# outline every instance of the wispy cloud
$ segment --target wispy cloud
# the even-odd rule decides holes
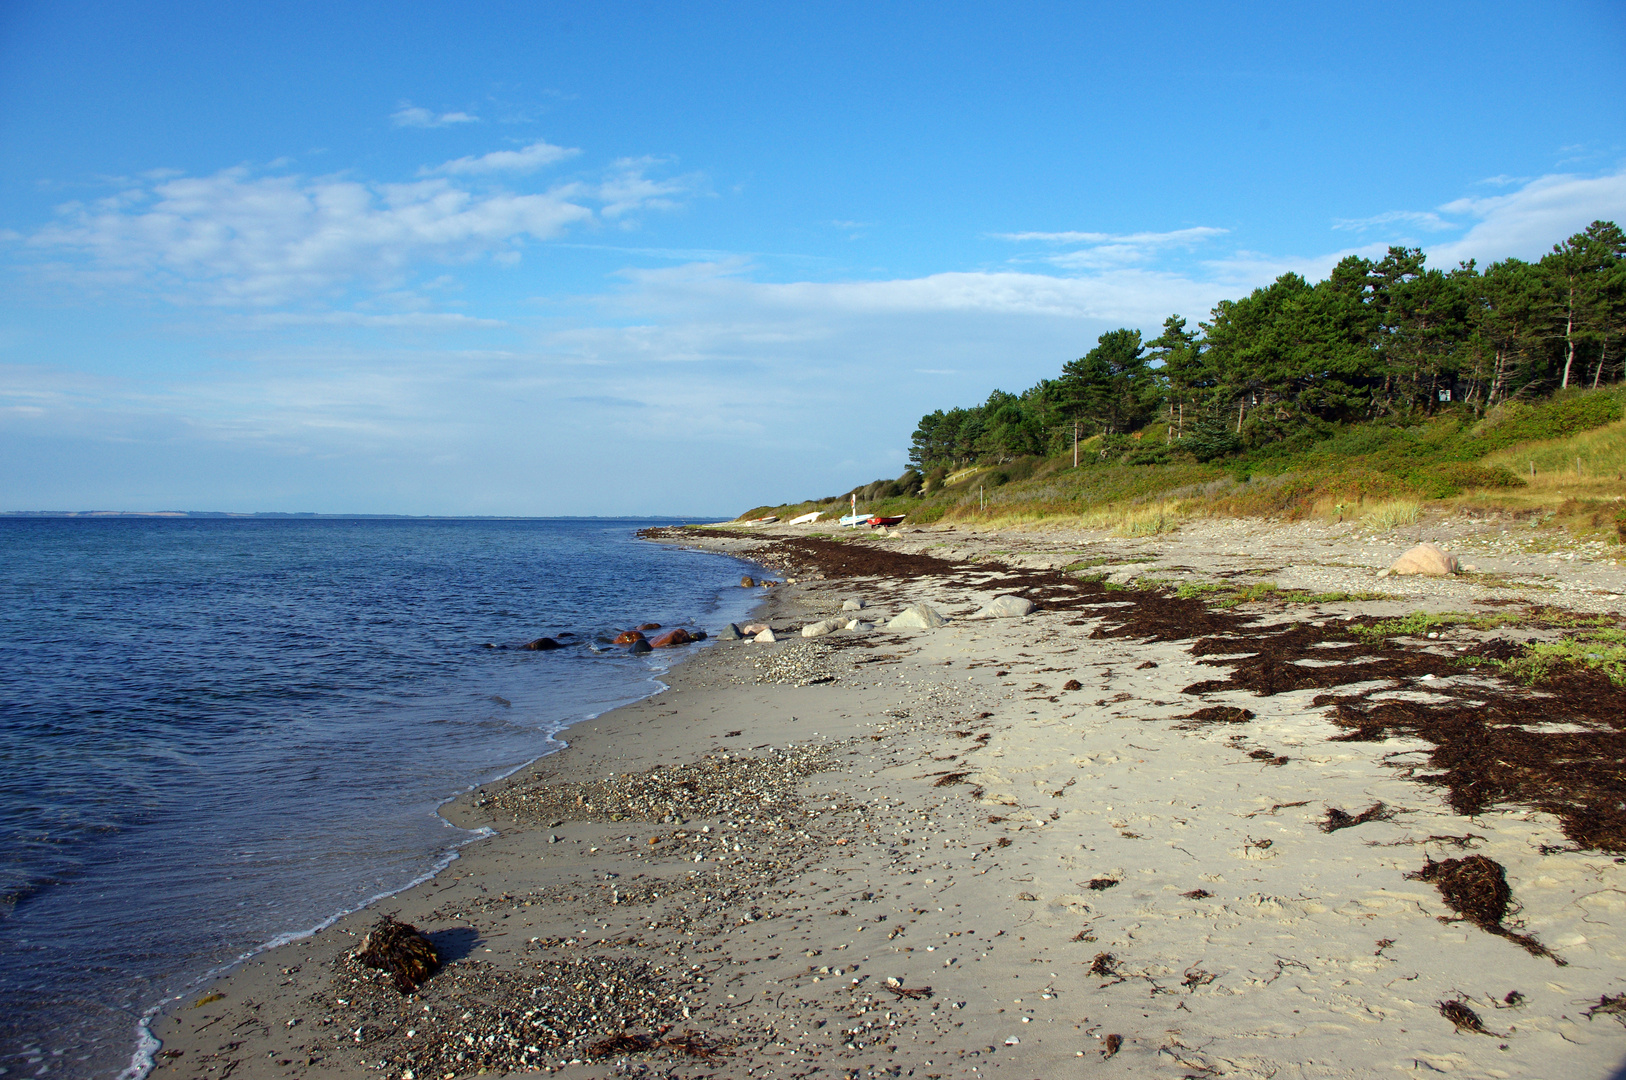
[[[1177,230],[1158,232],[1113,233],[1080,231],[1045,232],[1035,231],[992,234],[994,238],[1021,243],[1039,243],[1051,246],[1068,246],[1074,250],[1044,256],[1042,260],[1066,270],[1098,270],[1148,262],[1161,252],[1176,248],[1189,249],[1225,234],[1227,230],[1214,227],[1199,226]]]
[[[266,329],[292,327],[355,327],[375,329],[399,329],[449,331],[498,328],[508,325],[506,321],[445,312],[406,312],[377,314],[357,311],[334,311],[330,312],[281,312],[257,314],[245,317],[243,324],[252,329]]]
[[[1178,230],[1159,232],[1148,231],[1123,234],[1080,231],[1045,232],[1035,231],[991,234],[996,238],[1014,241],[1036,241],[1060,244],[1121,244],[1152,248],[1192,244],[1225,234],[1228,229],[1200,226]]]
[[[580,154],[579,149],[556,146],[543,141],[538,141],[518,150],[495,151],[479,156],[468,156],[449,161],[435,168],[431,172],[456,175],[482,174],[500,172],[528,173]]]
[[[1463,198],[1440,206],[1441,212],[1467,218],[1474,223],[1460,239],[1428,248],[1430,260],[1437,265],[1450,265],[1473,257],[1483,263],[1513,256],[1532,260],[1550,251],[1553,244],[1583,230],[1594,220],[1626,221],[1626,168],[1607,174],[1591,176],[1556,174],[1540,177],[1507,194],[1478,198]]]
[[[434,128],[462,124],[480,122],[478,117],[462,111],[450,111],[437,113],[422,107],[414,106],[409,102],[402,102],[401,106],[390,116],[391,122],[397,127],[424,128]]]
[[[1332,227],[1336,230],[1364,232],[1374,228],[1399,224],[1410,226],[1428,231],[1447,231],[1462,227],[1457,223],[1448,221],[1433,212],[1419,211],[1391,211],[1360,219],[1334,219]]]
[[[524,240],[549,241],[602,220],[630,227],[639,211],[670,210],[703,185],[697,175],[666,179],[645,175],[655,161],[617,160],[603,180],[562,183],[536,193],[468,188],[453,177],[429,177],[406,183],[370,183],[343,177],[263,175],[242,166],[204,177],[172,176],[133,181],[102,200],[63,204],[54,223],[21,238],[27,247],[59,262],[45,269],[76,282],[162,295],[176,301],[272,307],[353,288],[398,288],[421,267],[488,258],[504,265],[519,261]],[[541,142],[521,151],[503,151],[474,161],[499,158],[492,168],[507,168],[505,153],[530,161],[574,153]]]
[[[651,169],[665,163],[652,157],[618,159],[613,165],[611,175],[597,186],[596,197],[605,204],[599,213],[607,219],[621,218],[635,211],[647,209],[671,210],[677,208],[679,196],[699,194],[704,179],[698,174],[689,174],[662,180],[653,179],[646,175]]]

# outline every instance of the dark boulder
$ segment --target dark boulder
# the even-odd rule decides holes
[[[522,649],[534,651],[547,651],[566,647],[552,637],[541,637],[520,646]]]
[[[639,640],[635,641],[630,648],[629,652],[635,655],[651,652],[652,648],[648,641],[640,637]]]

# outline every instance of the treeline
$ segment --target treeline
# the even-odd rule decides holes
[[[1119,329],[1102,335],[1091,352],[1019,395],[995,390],[982,405],[930,413],[914,433],[909,462],[921,472],[1065,453],[1076,438],[1103,435],[1102,447],[1129,447],[1128,434],[1156,425],[1157,439],[1137,443],[1132,453],[1149,462],[1184,453],[1203,461],[1273,444],[1304,445],[1350,423],[1412,420],[1452,409],[1477,415],[1503,401],[1547,395],[1572,386],[1595,387],[1621,379],[1626,348],[1626,234],[1612,222],[1597,222],[1556,246],[1537,263],[1508,258],[1479,271],[1471,261],[1448,271],[1426,267],[1422,250],[1394,247],[1379,261],[1351,256],[1340,262],[1327,279],[1312,285],[1293,272],[1239,300],[1221,302],[1193,332],[1182,317],[1170,316],[1158,337],[1144,342],[1139,330]]]

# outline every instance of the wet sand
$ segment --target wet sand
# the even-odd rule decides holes
[[[1056,1076],[1108,1071],[1133,1076],[1610,1076],[1626,1057],[1626,1029],[1606,1002],[1626,990],[1626,870],[1615,850],[1619,739],[1626,696],[1595,684],[1534,693],[1456,661],[1510,630],[1453,629],[1440,638],[1371,642],[1348,631],[1365,618],[1494,602],[1620,613],[1621,568],[1585,554],[1554,585],[1543,552],[1475,555],[1493,575],[1447,581],[1373,581],[1398,539],[1255,525],[1253,538],[1217,528],[1139,542],[1049,534],[984,536],[940,530],[838,543],[794,530],[684,534],[670,539],[747,554],[798,579],[766,593],[763,620],[784,632],[779,643],[717,642],[672,671],[667,692],[568,730],[569,749],[448,809],[457,824],[496,829],[441,876],[305,940],[261,955],[160,1021],[160,1076],[454,1076],[563,1070],[568,1076]],[[1112,588],[1149,576],[1384,590],[1383,599],[1212,608],[1159,591]],[[411,996],[348,956],[385,911],[428,932],[448,964]],[[1425,868],[1475,855],[1502,866],[1512,901],[1501,922],[1463,920]],[[796,637],[852,597],[883,617],[924,601],[953,620],[939,629]],[[1040,603],[1025,619],[976,620],[968,616],[1002,592]],[[1469,752],[1517,736],[1518,761]],[[1060,570],[1096,558],[1103,582]],[[1564,770],[1592,778],[1564,788]]]

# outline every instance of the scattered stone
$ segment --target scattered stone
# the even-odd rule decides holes
[[[645,639],[645,635],[641,631],[635,630],[621,632],[612,643],[620,645],[629,645]]]
[[[720,640],[740,640],[744,636],[741,631],[740,627],[730,622],[718,635]]]
[[[549,651],[565,647],[562,643],[550,637],[542,637],[521,645],[520,649],[535,651]]]
[[[649,631],[658,630],[662,628],[661,624],[653,622],[649,622],[636,627],[637,630],[642,631]]]
[[[646,639],[641,638],[633,643],[629,651],[632,654],[637,655],[651,652],[652,648],[650,644]]]
[[[768,624],[757,622],[748,624],[740,628],[742,633],[747,636],[753,636],[759,634],[763,631],[769,629]]]
[[[1005,595],[996,598],[976,613],[975,618],[995,618],[1022,617],[1027,615],[1035,608],[1033,602],[1021,597]]]
[[[844,628],[846,624],[844,620],[826,619],[804,626],[801,631],[801,636],[805,638],[811,638],[823,636]]]
[[[743,588],[750,588],[755,587],[757,583],[753,577],[747,575],[741,577],[740,586]]]
[[[842,608],[843,611],[855,611],[862,610],[867,606],[867,602],[860,598],[853,598],[843,601]]]
[[[682,628],[675,628],[655,638],[649,642],[652,648],[667,648],[691,643],[699,640],[694,633]]]
[[[758,632],[752,640],[759,643],[774,643],[777,639],[771,628],[765,628]]]
[[[855,618],[847,621],[846,628],[849,630],[864,633],[871,632],[874,628],[874,624],[860,619]]]
[[[934,609],[922,602],[911,606],[888,622],[887,629],[891,630],[904,629],[921,629],[941,627],[947,624],[948,620]]]
[[[1378,577],[1415,575],[1448,576],[1457,573],[1461,568],[1456,557],[1430,542],[1423,542],[1405,552],[1387,569],[1379,573]]]

